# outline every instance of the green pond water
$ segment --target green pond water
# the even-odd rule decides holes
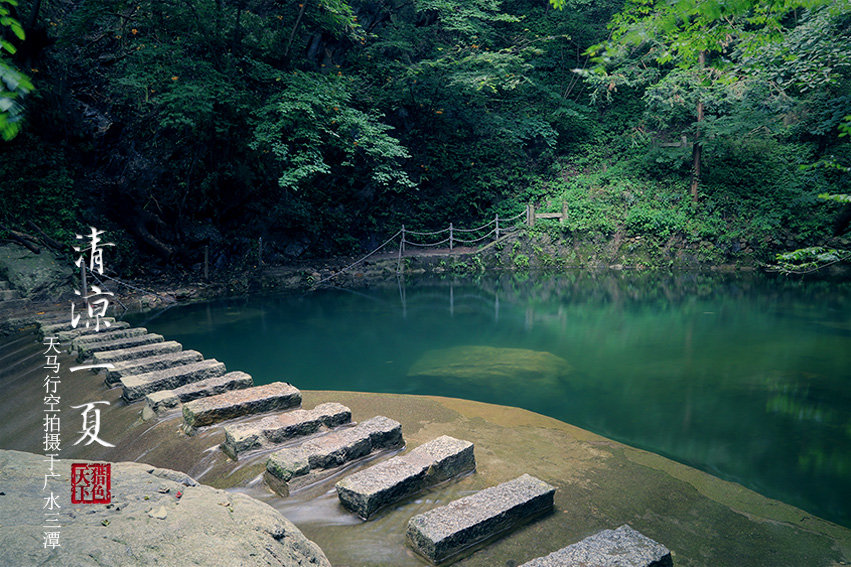
[[[841,524],[851,527],[851,285],[821,282],[800,282],[757,275],[616,272],[486,277],[476,281],[411,279],[392,285],[353,290],[327,289],[305,294],[260,295],[173,308],[160,313],[135,315],[134,322],[226,363],[228,369],[248,371],[258,384],[283,379],[301,388],[440,395],[522,407],[681,461]]]

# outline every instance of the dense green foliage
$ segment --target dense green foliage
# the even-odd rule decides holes
[[[11,18],[22,24],[26,42],[6,28],[8,58],[0,60],[0,80],[18,76],[17,93],[8,80],[2,95],[17,102],[30,86],[13,65],[31,75],[36,90],[27,96],[25,129],[0,149],[4,225],[23,227],[30,220],[61,239],[89,223],[114,233],[127,274],[144,259],[189,266],[200,261],[204,245],[210,246],[214,266],[256,261],[257,239],[263,237],[266,261],[368,250],[400,226],[434,228],[518,213],[528,201],[570,207],[563,234],[602,240],[638,234],[684,245],[708,242],[724,253],[815,243],[847,230],[847,203],[819,200],[818,194],[848,194],[849,136],[839,136],[851,126],[851,18],[846,1],[823,4],[683,2],[563,0],[560,11],[541,0],[305,1],[301,4],[264,0],[22,1],[17,6],[5,0]],[[699,202],[688,200],[695,138],[699,131],[702,167]],[[699,124],[693,113],[698,100],[706,110]]]

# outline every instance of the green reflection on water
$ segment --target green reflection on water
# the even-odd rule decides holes
[[[172,309],[145,323],[148,328],[253,375],[258,383],[284,379],[304,389],[328,389],[444,395],[527,408],[703,469],[842,524],[851,527],[851,290],[846,284],[778,280],[756,275],[626,273],[576,273],[518,279],[506,276],[470,281],[409,280],[402,285],[353,291],[325,290],[305,295],[265,295]]]

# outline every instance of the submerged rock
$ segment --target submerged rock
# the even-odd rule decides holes
[[[432,350],[427,352],[413,364],[408,373],[409,377],[437,378],[446,381],[452,381],[487,384],[489,387],[499,383],[517,385],[530,382],[557,384],[570,373],[570,365],[563,359],[549,352],[512,348],[501,348],[486,346],[460,346],[446,349]]]

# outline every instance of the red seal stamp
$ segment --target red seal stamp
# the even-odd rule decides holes
[[[76,504],[107,504],[111,502],[111,465],[107,463],[76,463],[71,465],[71,503]]]

